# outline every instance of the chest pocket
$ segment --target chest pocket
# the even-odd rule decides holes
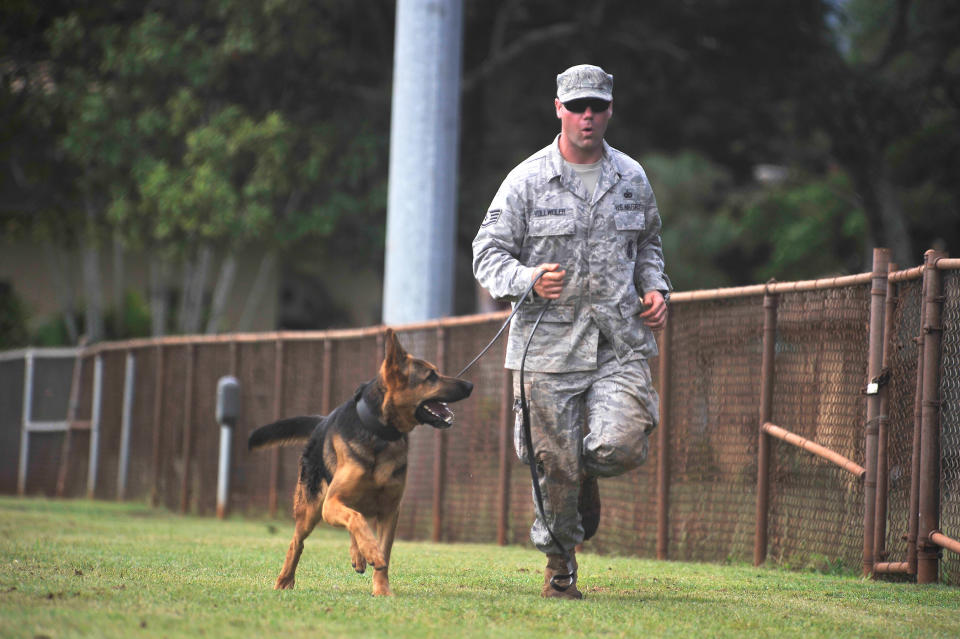
[[[575,233],[575,220],[571,215],[570,217],[554,218],[542,218],[530,220],[528,231],[528,235],[532,237],[542,237],[572,235]]]

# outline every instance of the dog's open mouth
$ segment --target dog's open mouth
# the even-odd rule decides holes
[[[454,414],[445,402],[435,401],[424,401],[416,410],[415,416],[419,423],[427,424],[435,428],[442,429],[450,428],[453,424],[454,420]]]

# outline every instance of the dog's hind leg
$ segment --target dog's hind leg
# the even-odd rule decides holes
[[[304,541],[312,531],[319,520],[321,515],[320,500],[319,496],[311,500],[304,495],[302,485],[298,485],[295,500],[294,512],[295,522],[294,534],[287,552],[282,570],[275,583],[275,589],[292,589],[295,584],[295,573],[304,545]]]
[[[384,566],[376,569],[373,576],[373,595],[393,595],[389,585],[389,577],[388,572],[391,552],[398,520],[398,511],[394,510],[392,514],[377,520],[377,539],[384,556]]]

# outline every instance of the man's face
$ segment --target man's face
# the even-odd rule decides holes
[[[561,120],[561,150],[568,149],[575,157],[567,160],[586,159],[594,162],[597,154],[602,148],[602,143],[609,120],[612,115],[612,102],[606,104],[606,108],[601,110],[595,110],[603,107],[603,101],[592,99],[570,101],[567,106],[555,99],[556,116]]]

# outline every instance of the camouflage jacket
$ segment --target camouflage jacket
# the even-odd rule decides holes
[[[561,298],[551,301],[531,343],[524,368],[541,372],[569,372],[596,369],[598,338],[602,330],[620,362],[655,356],[658,350],[652,332],[637,315],[644,310],[642,293],[659,289],[666,297],[671,287],[664,270],[660,233],[661,222],[653,191],[640,164],[604,143],[600,177],[592,197],[572,168],[563,161],[556,141],[528,158],[508,174],[496,195],[473,242],[473,270],[478,282],[496,299],[516,302],[528,287],[537,264],[558,262],[566,272]],[[529,333],[546,301],[532,293],[511,323],[505,367],[518,370]]]

